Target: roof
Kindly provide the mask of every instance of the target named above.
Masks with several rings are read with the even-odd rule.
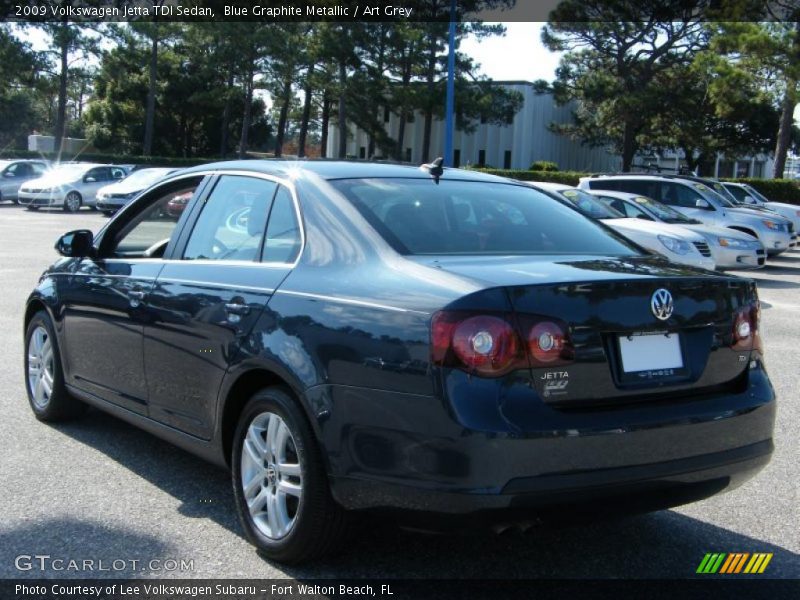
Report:
[[[182,170],[182,174],[222,169],[244,171],[250,171],[286,177],[299,171],[311,172],[327,180],[361,178],[429,178],[428,174],[417,166],[363,161],[315,160],[276,160],[263,159],[259,160],[247,160],[227,161],[204,164]],[[470,170],[447,168],[441,178],[471,181],[502,182],[509,183],[509,179]]]

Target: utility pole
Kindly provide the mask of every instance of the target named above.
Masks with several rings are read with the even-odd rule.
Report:
[[[451,0],[449,30],[449,40],[448,69],[446,95],[445,126],[444,165],[448,167],[453,167],[454,107],[455,52],[456,20],[456,0]]]

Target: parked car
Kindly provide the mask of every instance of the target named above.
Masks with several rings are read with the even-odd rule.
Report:
[[[18,195],[20,204],[34,210],[44,207],[62,207],[67,212],[75,212],[83,206],[95,208],[97,191],[109,183],[123,179],[127,173],[122,167],[89,163],[63,163],[47,171],[39,178],[30,180],[21,186]]]
[[[461,520],[470,530],[489,523],[527,523],[555,512],[571,514],[655,510],[699,499],[738,486],[766,465],[773,449],[774,393],[763,364],[757,291],[754,281],[669,263],[649,254],[600,223],[526,185],[472,171],[349,162],[252,160],[209,164],[180,171],[153,185],[96,233],[80,229],[61,236],[55,247],[63,257],[47,269],[28,299],[24,317],[25,381],[31,408],[39,420],[54,421],[79,415],[88,403],[231,470],[235,503],[246,537],[271,559],[296,562],[320,556],[341,541],[356,510],[393,510],[408,519],[433,513]],[[177,193],[190,190],[194,195],[178,220],[165,218],[165,204]]]
[[[758,207],[773,211],[790,220],[794,225],[794,232],[800,232],[800,205],[791,204],[771,201],[749,184],[726,182],[723,185],[736,199],[740,203],[752,207]]]
[[[166,212],[171,216],[175,218],[179,218],[187,206],[193,195],[191,191],[188,192],[180,193],[173,196],[166,204]]]
[[[96,193],[96,208],[106,214],[112,214],[124,206],[143,190],[175,170],[170,168],[145,168],[131,172],[123,179],[111,184],[101,187]]]
[[[696,232],[705,238],[718,269],[752,269],[764,267],[766,258],[766,252],[761,242],[756,238],[736,230],[706,225],[699,221],[688,217],[666,205],[644,196],[623,192],[596,190],[590,193],[612,208],[628,217],[643,219],[676,225]]]
[[[624,214],[607,206],[585,191],[564,184],[540,182],[527,183],[539,190],[555,193],[560,201],[568,201],[589,217],[602,220],[603,223],[639,245],[676,263],[712,270],[716,268],[708,243],[702,235],[676,225],[671,225],[629,218]]]
[[[788,250],[792,242],[792,223],[777,214],[769,215],[738,207],[703,183],[677,176],[627,174],[629,175],[599,175],[581,178],[579,188],[587,190],[608,190],[629,192],[652,198],[670,206],[689,217],[699,220],[705,224],[739,230],[759,239],[765,247],[768,255],[776,255]]]
[[[40,177],[48,168],[48,161],[40,160],[33,160],[22,159],[18,160],[0,160],[0,201],[10,201],[16,205],[18,202],[18,191],[21,185],[27,181]]]

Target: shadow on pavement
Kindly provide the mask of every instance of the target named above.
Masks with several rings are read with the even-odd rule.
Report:
[[[0,575],[4,578],[85,578],[136,577],[153,573],[150,568],[161,569],[164,560],[179,558],[163,540],[136,532],[135,519],[131,518],[131,527],[121,528],[81,519],[59,518],[24,523],[11,529],[0,529]],[[83,560],[92,560],[91,568],[84,568]],[[78,562],[70,566],[70,559]],[[33,558],[37,556],[49,558]]]
[[[357,520],[357,533],[342,552],[315,564],[299,567],[275,566],[295,578],[341,577],[488,578],[632,578],[691,578],[706,552],[774,552],[766,577],[800,578],[800,556],[762,539],[746,536],[669,510],[654,514],[559,528],[551,527],[534,528],[523,534],[515,532],[498,535],[480,530],[464,534],[433,535],[403,530],[375,516]],[[228,474],[173,446],[97,410],[92,410],[83,420],[58,427],[61,432],[101,452],[183,503],[177,511],[182,515],[213,520],[241,538],[242,533],[235,512]],[[156,540],[138,539],[134,532],[121,532],[78,521],[64,521],[56,524],[28,525],[0,535],[0,548],[28,549],[28,543],[54,554],[54,548],[76,548],[81,553],[107,551],[130,553],[140,547],[146,558],[163,551]]]

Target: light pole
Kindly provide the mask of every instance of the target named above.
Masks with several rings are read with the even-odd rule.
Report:
[[[450,12],[449,33],[448,70],[447,79],[446,98],[445,123],[444,165],[448,167],[453,167],[453,147],[454,125],[454,90],[455,68],[455,47],[456,25],[456,0],[451,0]]]

